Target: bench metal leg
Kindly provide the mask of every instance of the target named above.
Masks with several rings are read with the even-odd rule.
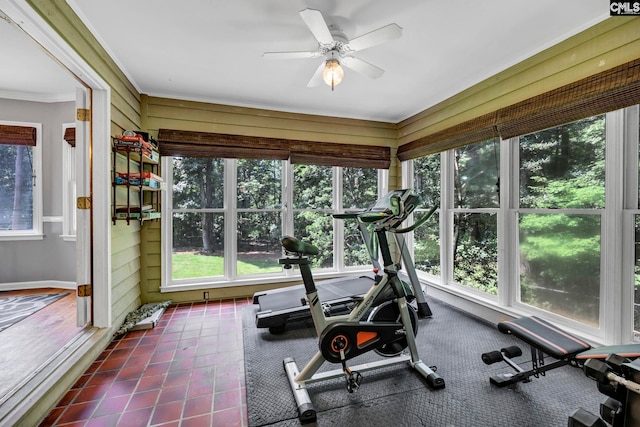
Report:
[[[549,364],[544,364],[544,354],[532,347],[532,368],[528,370],[524,369],[514,361],[506,356],[503,355],[503,361],[513,368],[517,373],[508,373],[495,375],[490,378],[490,382],[498,387],[502,387],[519,382],[529,382],[531,376],[537,377],[545,375],[545,372],[571,363],[571,359],[561,359]]]

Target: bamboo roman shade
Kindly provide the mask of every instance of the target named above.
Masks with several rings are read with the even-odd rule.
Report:
[[[462,123],[425,137],[400,146],[398,150],[398,158],[402,161],[411,159],[465,145],[480,141],[484,141],[498,136],[497,130],[495,126],[496,118],[496,113],[492,113]]]
[[[64,134],[64,139],[70,146],[75,147],[76,145],[76,135],[75,128],[66,128]]]
[[[298,163],[336,166],[377,168],[388,169],[390,165],[390,148],[377,146],[342,144],[260,137],[233,135],[214,133],[176,130],[160,129],[158,134],[159,150],[161,155],[196,157],[238,158],[253,159],[266,159],[283,160],[290,159],[292,163]]]
[[[36,144],[36,128],[32,127],[8,125],[0,125],[0,144],[18,145],[35,146]]]
[[[403,161],[489,139],[498,136],[504,139],[534,132],[640,103],[640,58],[551,91],[539,95],[488,114],[400,146],[398,150],[398,158]]]

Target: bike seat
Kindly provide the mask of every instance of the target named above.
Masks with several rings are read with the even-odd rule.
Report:
[[[301,255],[316,255],[319,253],[319,249],[315,246],[309,243],[307,243],[292,236],[284,236],[281,242],[283,246],[287,252],[295,253]]]

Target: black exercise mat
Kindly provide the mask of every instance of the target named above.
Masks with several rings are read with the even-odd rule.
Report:
[[[490,385],[489,377],[495,373],[508,372],[510,368],[503,362],[488,366],[481,361],[481,353],[517,344],[523,349],[524,355],[516,359],[522,362],[530,360],[528,348],[510,336],[502,334],[493,326],[434,299],[428,299],[434,317],[419,320],[418,343],[421,359],[428,365],[435,365],[446,383],[446,388],[432,390],[421,377],[405,363],[365,373],[360,389],[349,395],[342,378],[309,385],[308,390],[318,415],[318,426],[352,426],[514,427],[539,427],[566,426],[569,414],[580,406],[596,414],[606,397],[597,391],[595,382],[587,378],[580,369],[566,366],[548,372],[547,376],[503,388]],[[249,426],[300,426],[296,406],[283,366],[284,357],[294,357],[300,370],[318,349],[317,339],[309,321],[296,327],[289,325],[283,335],[274,335],[255,326],[255,306],[247,306],[243,312],[243,330],[248,416]],[[371,351],[348,362],[350,366],[381,358]],[[341,366],[325,363],[322,370],[332,370]]]

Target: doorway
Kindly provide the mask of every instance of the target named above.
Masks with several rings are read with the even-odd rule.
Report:
[[[67,284],[71,281],[74,286],[70,291],[71,299],[66,297],[50,306],[69,320],[63,332],[46,331],[45,309],[28,318],[21,328],[29,327],[29,322],[37,322],[39,331],[60,336],[62,340],[50,340],[50,355],[42,353],[43,362],[27,369],[16,369],[15,364],[4,359],[8,352],[2,352],[4,365],[26,373],[22,378],[12,378],[9,394],[0,395],[0,406],[21,392],[20,387],[35,389],[29,382],[41,372],[56,369],[46,364],[75,346],[74,341],[96,327],[111,327],[110,258],[110,222],[108,217],[109,173],[109,87],[102,80],[28,5],[8,0],[0,0],[0,37],[3,41],[0,49],[20,47],[20,54],[0,52],[13,60],[7,62],[24,69],[1,77],[0,100],[9,103],[50,104],[70,104],[72,121],[76,119],[78,108],[91,113],[76,122],[77,173],[76,180],[76,195],[90,197],[93,192],[99,196],[91,199],[91,209],[76,210],[76,233],[72,274],[58,281]],[[14,287],[28,288],[25,283],[40,287],[39,292],[46,292],[45,276],[37,277],[38,271],[45,270],[35,259],[25,270],[32,276],[23,281],[24,276],[6,277],[0,282],[7,281]],[[65,220],[64,216],[51,195],[54,191],[49,188],[49,194],[43,197],[43,219],[52,225]],[[62,155],[45,158],[41,174],[48,175],[48,184],[57,184],[55,169],[61,169]],[[0,339],[25,352],[34,350],[24,343],[25,335],[20,334],[6,341],[1,335],[9,330],[0,331]],[[0,253],[14,253],[24,241],[0,240]],[[76,286],[90,283],[93,296],[77,297]],[[45,77],[29,81],[25,91],[25,78],[44,67],[49,67]],[[50,230],[41,240],[66,240]],[[69,122],[68,116],[60,117],[60,122]],[[65,89],[64,94],[47,89]],[[0,72],[10,72],[8,66]],[[55,288],[59,283],[54,283],[49,289]],[[0,121],[4,112],[0,108]]]

